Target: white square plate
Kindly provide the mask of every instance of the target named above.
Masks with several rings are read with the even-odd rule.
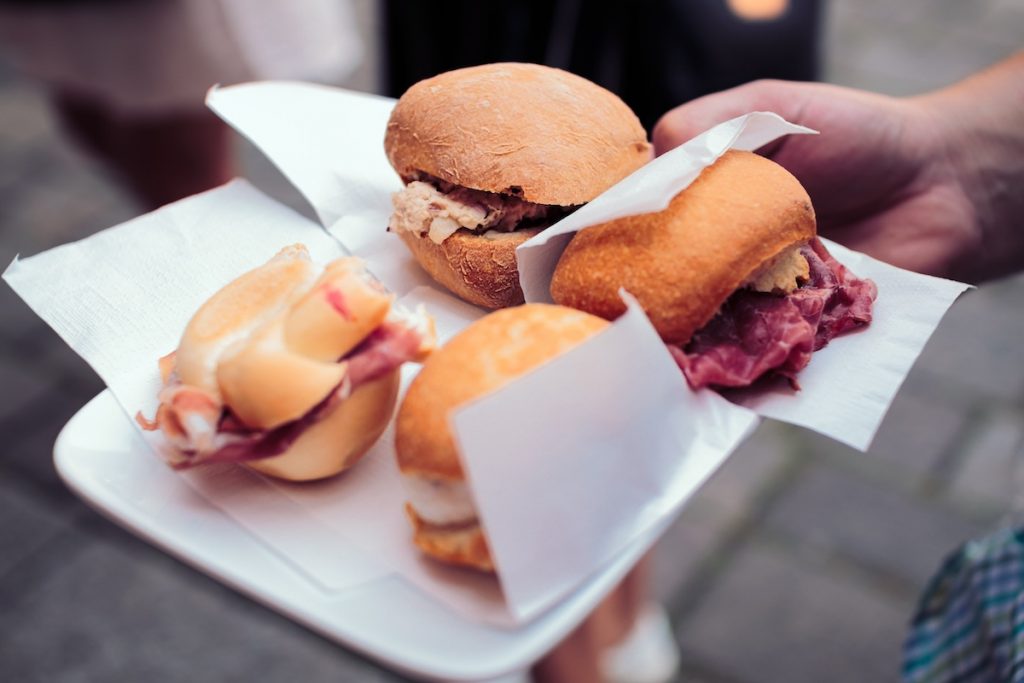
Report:
[[[352,589],[331,593],[319,588],[195,491],[153,455],[109,391],[104,391],[82,408],[61,431],[54,448],[55,467],[67,485],[94,508],[137,535],[206,574],[335,641],[402,672],[421,677],[457,681],[481,681],[527,668],[578,624],[654,542],[671,520],[667,520],[635,543],[569,597],[537,619],[517,629],[505,629],[469,622],[427,597],[396,575],[373,580]]]

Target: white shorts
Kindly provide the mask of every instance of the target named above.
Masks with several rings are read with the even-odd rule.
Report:
[[[115,109],[132,114],[202,106],[206,91],[213,85],[270,79],[290,79],[336,82],[348,75],[360,62],[362,46],[349,0],[137,0],[116,2],[99,2],[57,7],[27,8],[0,7],[0,47],[16,68],[51,85],[102,100]]]

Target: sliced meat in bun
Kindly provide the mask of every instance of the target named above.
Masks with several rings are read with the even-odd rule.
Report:
[[[832,258],[817,239],[815,218],[809,197],[797,179],[779,165],[751,152],[729,151],[674,198],[665,211],[628,217],[582,230],[569,243],[553,273],[551,292],[554,302],[583,310],[610,320],[626,311],[618,292],[622,287],[636,297],[693,386],[747,386],[765,374],[781,374],[795,383],[795,374],[809,362],[811,353],[842,331],[869,323],[876,290],[871,281],[858,279]]]
[[[637,117],[618,97],[588,80],[564,71],[535,64],[502,63],[459,69],[416,83],[399,99],[388,123],[385,142],[387,156],[407,187],[393,197],[395,210],[388,228],[400,236],[426,271],[437,281],[470,303],[494,309],[522,303],[514,252],[520,243],[596,196],[644,164],[651,156],[646,134]]]
[[[467,327],[429,358],[405,395],[396,420],[396,454],[408,495],[407,512],[414,529],[414,543],[425,553],[444,562],[490,571],[494,569],[450,428],[449,416],[454,409],[496,389],[576,346],[607,326],[607,322],[594,316],[560,306],[529,304],[493,313]]]
[[[145,428],[164,432],[164,455],[178,469],[209,462],[239,461],[259,471],[288,480],[309,480],[332,476],[354,464],[379,437],[391,416],[398,391],[398,371],[403,362],[422,359],[434,346],[432,322],[422,313],[406,315],[393,308],[393,296],[384,291],[356,258],[342,258],[323,267],[313,264],[304,245],[285,248],[266,264],[239,277],[212,296],[189,321],[176,352],[161,361],[164,384],[156,417],[152,422],[139,417]]]

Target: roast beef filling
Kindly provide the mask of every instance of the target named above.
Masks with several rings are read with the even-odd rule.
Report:
[[[520,228],[547,227],[577,208],[532,203],[514,195],[481,191],[452,184],[424,174],[393,195],[394,212],[388,227],[393,231],[409,231],[428,238],[439,244],[461,228],[480,235],[489,231],[510,232]]]
[[[201,390],[172,383],[164,390],[168,398],[162,397],[156,420],[151,422],[136,417],[145,430],[161,429],[175,447],[174,453],[169,455],[169,463],[178,470],[213,462],[240,462],[271,457],[282,454],[313,424],[327,415],[359,387],[384,376],[416,357],[423,342],[422,332],[402,322],[387,320],[343,359],[348,363],[348,370],[344,379],[329,395],[300,418],[270,430],[258,430],[247,427],[233,415],[229,408],[220,407],[215,432],[208,435],[201,430],[191,429],[189,423],[199,416],[192,410],[192,405],[201,402],[190,398],[195,394],[197,399],[207,395]],[[198,433],[205,438],[196,439]],[[190,397],[183,403],[182,397]]]
[[[773,374],[786,377],[797,388],[796,374],[809,363],[812,353],[828,344],[831,339],[844,332],[870,323],[877,290],[872,281],[858,278],[831,256],[820,241],[816,239],[800,250],[810,266],[808,277],[796,290],[784,295],[740,289],[727,300],[715,318],[695,334],[684,350],[670,345],[670,351],[693,389],[709,386],[730,387],[747,387],[760,377]]]

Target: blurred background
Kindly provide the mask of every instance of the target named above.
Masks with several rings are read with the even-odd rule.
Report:
[[[1024,0],[704,0],[622,3],[555,2],[434,3],[135,0],[40,2],[0,0],[0,259],[4,264],[119,223],[153,207],[240,175],[302,212],[311,213],[287,182],[256,151],[227,131],[200,106],[208,85],[264,78],[308,79],[394,95],[421,77],[468,63],[513,59],[544,62],[572,69],[621,93],[649,127],[665,109],[692,97],[758,77],[816,79],[894,95],[910,95],[950,84],[1024,47]],[[1024,280],[1015,277],[969,293],[954,306],[909,378],[869,453],[862,454],[798,429],[766,423],[692,502],[662,542],[656,559],[655,590],[669,608],[683,658],[679,680],[712,683],[897,680],[900,648],[917,596],[945,556],[962,541],[1018,519],[1024,422]],[[405,681],[270,612],[128,535],[80,503],[56,477],[50,455],[61,427],[103,384],[7,287],[1,287],[0,312],[0,675],[8,681],[207,680]]]

